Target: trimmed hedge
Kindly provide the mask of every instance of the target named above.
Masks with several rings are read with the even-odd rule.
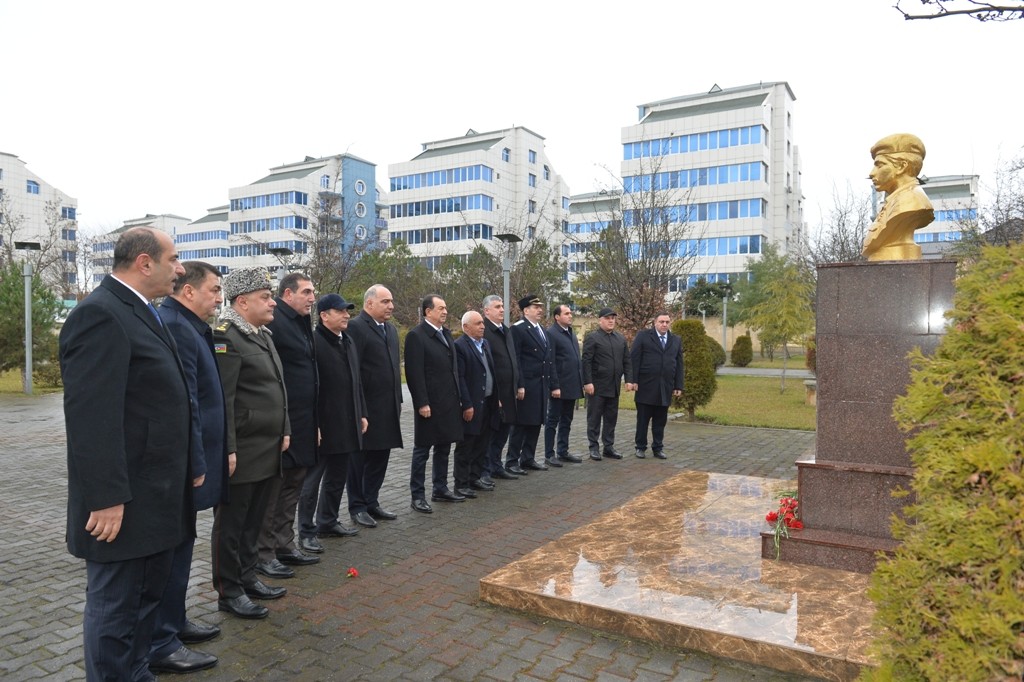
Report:
[[[731,354],[731,364],[737,367],[747,367],[753,359],[752,340],[750,334],[745,334],[736,338]]]
[[[673,397],[673,405],[685,408],[691,421],[695,419],[696,408],[709,404],[717,387],[714,362],[705,338],[707,338],[703,325],[699,320],[691,319],[673,321],[671,328],[671,332],[681,337],[684,357],[684,391],[681,397]]]

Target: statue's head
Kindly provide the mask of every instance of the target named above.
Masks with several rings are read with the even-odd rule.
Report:
[[[912,134],[901,133],[888,136],[878,141],[870,150],[875,163],[869,176],[878,191],[891,192],[898,187],[911,181],[915,181],[922,169],[926,152],[923,142]]]

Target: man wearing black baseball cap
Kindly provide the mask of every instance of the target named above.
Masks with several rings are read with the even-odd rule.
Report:
[[[615,450],[614,443],[619,398],[623,377],[627,378],[625,386],[627,391],[635,390],[635,385],[628,382],[632,374],[628,345],[622,334],[615,331],[617,314],[612,308],[604,307],[599,312],[599,328],[588,333],[584,340],[582,355],[584,392],[589,397],[587,411],[587,432],[591,460],[602,460],[602,450],[598,445],[603,443],[603,456],[615,459],[622,459],[622,455]]]

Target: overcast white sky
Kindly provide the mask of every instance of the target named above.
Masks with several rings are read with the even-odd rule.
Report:
[[[782,0],[575,2],[566,0],[369,2],[182,0],[175,2],[0,1],[4,72],[0,95],[0,150],[17,155],[44,179],[79,200],[79,225],[88,232],[102,232],[147,213],[172,213],[196,219],[227,200],[227,189],[257,180],[272,166],[346,151],[378,164],[378,183],[387,187],[387,164],[411,159],[427,141],[523,124],[546,138],[551,164],[576,194],[607,186],[621,159],[620,128],[636,123],[638,103],[760,82],[788,81],[797,98],[793,130],[802,155],[806,216],[812,229],[830,204],[833,186],[867,192],[870,144],[892,132],[913,132],[926,143],[925,176],[979,173],[988,182],[997,163],[1020,154],[1024,141],[1019,58],[1024,22],[982,23],[965,18],[907,22],[891,7],[896,0]]]

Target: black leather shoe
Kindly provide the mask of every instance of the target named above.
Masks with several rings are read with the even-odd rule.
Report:
[[[521,463],[520,467],[525,470],[545,471],[549,468],[544,464],[540,463],[535,460],[530,460],[523,463]]]
[[[566,454],[558,455],[557,459],[562,462],[575,463],[581,463],[582,459],[580,456],[567,453]]]
[[[299,541],[299,546],[303,551],[312,553],[319,554],[324,552],[324,547],[316,537],[302,537]]]
[[[211,626],[187,620],[184,628],[179,631],[177,636],[182,643],[189,644],[199,643],[210,640],[218,636],[221,631],[219,627],[215,625]]]
[[[646,457],[646,453],[644,449],[638,448],[637,448],[635,452],[635,456],[642,459]]]
[[[606,457],[614,459],[622,459],[623,457],[622,455],[612,448],[613,449],[606,449],[603,454]]]
[[[488,483],[482,479],[471,481],[469,487],[474,490],[485,491],[492,491],[496,488],[493,483]]]
[[[432,502],[433,501],[462,502],[467,498],[446,488],[442,490],[433,492],[431,498]]]
[[[281,598],[287,594],[287,589],[283,587],[274,587],[268,586],[257,579],[254,583],[244,586],[245,593],[248,597],[269,600]]]
[[[488,486],[492,489],[496,486],[494,482],[489,475],[483,473],[478,480],[480,482]]]
[[[354,523],[366,527],[372,528],[377,526],[376,521],[368,514],[370,513],[364,511],[353,515],[351,517]]]
[[[266,562],[259,562],[255,568],[256,572],[268,577],[282,579],[294,577],[294,570],[286,566],[276,559]]]
[[[525,476],[529,474],[518,465],[512,464],[514,465],[506,465],[505,470],[509,473],[514,474],[517,476]]]
[[[662,451],[658,450],[659,451],[653,451],[653,456],[658,459],[667,459],[666,455]]]
[[[491,474],[492,479],[513,480],[517,480],[518,476],[512,474],[507,471],[503,468],[499,468]]]
[[[432,507],[427,503],[425,499],[417,498],[412,500],[411,506],[413,510],[423,513],[429,514],[432,513]]]
[[[319,531],[318,534],[321,537],[349,537],[358,534],[359,530],[360,529],[347,527],[338,522],[333,525]]]
[[[553,457],[551,458],[546,458],[545,461],[546,466],[551,467],[558,468],[562,468],[563,464],[555,458]]]
[[[591,449],[589,453],[590,460],[599,461],[603,459],[599,451],[595,449]]]
[[[476,493],[472,489],[468,488],[457,488],[454,492],[459,495],[467,499],[475,499],[478,497]]]
[[[267,617],[269,610],[267,607],[253,603],[245,594],[231,598],[218,600],[218,610],[227,612],[244,619],[261,619]]]
[[[166,657],[157,661],[149,662],[149,671],[155,673],[188,673],[207,669],[216,666],[218,660],[216,656],[202,652],[190,650],[183,645],[178,650]]]
[[[380,507],[370,507],[367,512],[372,518],[380,520],[394,520],[398,518],[398,515],[392,512],[385,510]]]
[[[303,553],[298,550],[292,550],[291,552],[285,553],[278,553],[276,557],[278,561],[286,565],[303,566],[315,564],[320,562],[320,557],[308,555]]]

